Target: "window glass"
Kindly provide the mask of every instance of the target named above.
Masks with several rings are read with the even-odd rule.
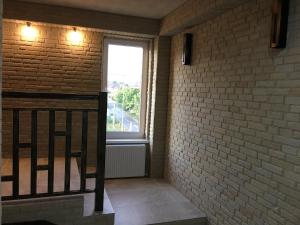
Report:
[[[108,100],[107,123],[107,132],[140,132],[141,126],[141,110],[143,63],[143,48],[144,47],[112,44],[108,44],[107,48],[107,82]]]

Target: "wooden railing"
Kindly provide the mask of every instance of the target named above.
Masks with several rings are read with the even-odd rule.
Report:
[[[2,196],[2,201],[45,197],[64,195],[69,195],[95,192],[95,211],[103,211],[105,159],[106,139],[107,93],[102,91],[97,95],[57,94],[59,93],[35,93],[13,92],[3,92],[2,96],[5,101],[6,98],[29,99],[69,100],[76,100],[97,101],[97,108],[91,108],[87,109],[79,108],[72,109],[66,108],[20,108],[16,107],[10,108],[3,108],[3,111],[11,111],[13,116],[12,155],[12,175],[6,176],[2,176],[2,182],[12,182],[12,196]],[[37,116],[39,111],[48,112],[49,116],[48,159],[48,163],[44,165],[38,165],[37,148],[38,138],[37,131],[38,123]],[[65,147],[65,165],[64,188],[63,192],[54,192],[54,183],[55,137],[62,136],[66,138]],[[87,173],[87,156],[88,134],[88,120],[90,112],[97,112],[97,160],[95,173]],[[19,165],[20,155],[19,150],[23,148],[30,148],[31,171],[30,184],[30,194],[22,195],[19,192],[20,179],[19,170]],[[77,152],[73,152],[71,148],[72,134],[72,115],[74,111],[82,113],[82,122],[81,149]],[[31,143],[21,143],[19,138],[20,134],[20,111],[31,111]],[[70,190],[71,157],[80,158],[80,190]],[[46,193],[37,193],[37,171],[48,171],[48,184]],[[57,131],[55,128],[56,112],[65,112],[66,116],[66,131]],[[95,178],[95,189],[91,190],[86,187],[86,178]]]

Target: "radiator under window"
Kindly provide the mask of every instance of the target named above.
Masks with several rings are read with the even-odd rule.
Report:
[[[143,177],[145,176],[146,154],[146,144],[136,144],[134,145],[107,145],[106,150],[106,161],[105,174],[105,178],[116,178]]]

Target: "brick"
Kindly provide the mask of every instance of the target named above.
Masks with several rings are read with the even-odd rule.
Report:
[[[291,112],[298,113],[300,113],[300,106],[294,105],[292,105],[291,108]]]
[[[284,176],[289,179],[294,181],[298,183],[300,183],[300,175],[295,173],[291,171],[286,171]]]
[[[300,55],[292,55],[294,56],[290,56],[284,57],[284,63],[288,64],[292,64],[297,63],[300,61]]]
[[[288,145],[283,145],[282,147],[282,151],[288,154],[295,155],[296,156],[299,150],[297,150],[299,149]]]
[[[300,103],[300,97],[296,97],[292,96],[294,97],[286,97],[286,104],[297,105],[299,105]]]

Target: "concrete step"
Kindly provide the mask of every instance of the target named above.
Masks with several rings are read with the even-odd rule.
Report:
[[[112,209],[110,201],[105,193],[104,208],[103,212],[95,212],[93,211],[88,214],[84,215],[86,205],[92,202],[85,194],[83,195],[75,195],[43,198],[35,199],[12,201],[3,202],[2,209],[2,219],[3,223],[17,223],[25,221],[45,220],[55,224],[62,225],[95,225],[99,224],[108,225],[114,225],[114,210]]]
[[[55,224],[45,221],[33,221],[31,222],[14,223],[4,224],[2,225],[55,225]]]
[[[2,219],[3,223],[14,223],[28,221],[45,220],[54,223],[61,223],[65,224],[65,219],[69,218],[76,221],[82,217],[83,213],[83,209],[84,201],[83,196],[76,195],[72,196],[66,196],[52,197],[33,199],[24,200],[10,201],[3,202],[2,209]]]

